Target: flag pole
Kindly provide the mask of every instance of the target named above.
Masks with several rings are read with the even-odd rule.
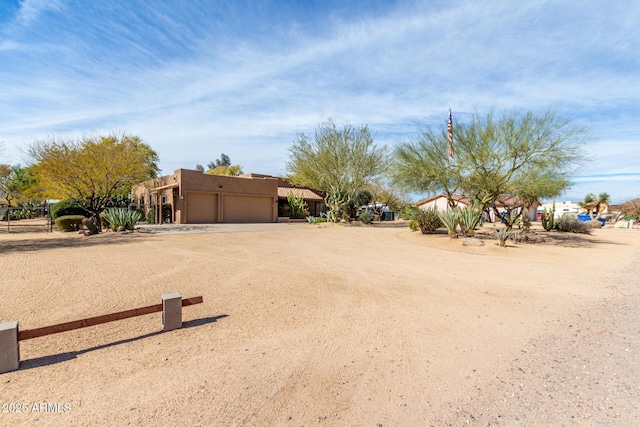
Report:
[[[452,117],[451,108],[449,105],[449,115],[447,128],[448,130],[448,139],[449,143],[448,150],[448,155],[451,160],[455,159],[454,158],[453,142],[452,121]]]

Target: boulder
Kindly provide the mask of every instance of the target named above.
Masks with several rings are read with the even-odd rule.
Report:
[[[483,240],[471,237],[469,238],[465,238],[463,241],[463,246],[474,246],[478,247],[480,246],[484,246],[484,242]]]

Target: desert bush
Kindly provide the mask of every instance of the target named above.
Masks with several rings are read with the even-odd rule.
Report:
[[[413,220],[410,220],[409,223],[409,227],[412,232],[417,231],[419,228],[417,221]]]
[[[602,223],[599,221],[594,219],[587,222],[586,223],[590,228],[594,229],[598,229],[602,227]]]
[[[374,219],[374,214],[368,210],[364,210],[366,211],[361,212],[358,218],[362,223],[367,224],[371,224]]]
[[[87,216],[87,211],[81,207],[76,199],[72,198],[68,198],[61,201],[51,206],[50,213],[52,220],[62,216],[77,215]]]
[[[132,211],[122,208],[112,208],[105,211],[104,218],[108,221],[110,229],[114,231],[133,230],[135,226],[142,218],[141,214],[136,211]]]
[[[565,232],[569,232],[586,234],[590,234],[590,228],[588,224],[580,221],[576,218],[572,216],[566,214],[556,220],[556,228],[560,231]]]
[[[404,211],[403,217],[410,220],[409,226],[413,231],[412,223],[415,223],[416,230],[419,228],[423,235],[432,233],[443,225],[438,213],[437,209],[435,206],[426,210],[414,207]]]
[[[622,204],[622,210],[625,214],[625,220],[630,220],[632,219],[636,221],[640,220],[640,198],[634,198]]]
[[[56,229],[60,231],[76,231],[80,229],[82,225],[82,221],[86,217],[83,215],[66,215],[64,216],[58,216],[55,220]]]

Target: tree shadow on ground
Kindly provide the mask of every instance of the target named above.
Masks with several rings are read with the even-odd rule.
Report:
[[[4,254],[39,251],[64,248],[83,248],[104,245],[121,245],[140,242],[142,239],[149,238],[150,235],[134,233],[124,234],[112,232],[104,232],[96,235],[88,236],[82,236],[77,234],[77,232],[70,232],[69,235],[59,234],[52,236],[43,237],[36,238],[22,237],[5,240],[0,243],[0,254]]]
[[[554,231],[545,232],[539,231],[531,231],[528,233],[521,232],[518,244],[548,245],[572,248],[589,248],[594,247],[600,244],[605,244],[620,245],[620,243],[613,242],[609,240],[605,240],[598,238],[593,235]],[[498,240],[494,232],[485,231],[475,234],[477,238],[487,241],[494,240]]]
[[[64,362],[72,360],[85,353],[141,340],[159,335],[164,331],[157,331],[143,335],[96,346],[82,350],[63,353],[35,358],[21,361],[18,370],[22,371]],[[228,317],[228,315],[224,314],[222,315],[214,316],[183,322],[182,329],[200,326],[211,323],[214,323],[221,319]]]

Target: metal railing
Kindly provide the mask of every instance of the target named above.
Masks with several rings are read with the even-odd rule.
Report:
[[[0,207],[0,232],[6,231],[7,233],[14,232],[52,232],[52,223],[50,213],[50,204],[34,206],[31,205],[12,207]]]

